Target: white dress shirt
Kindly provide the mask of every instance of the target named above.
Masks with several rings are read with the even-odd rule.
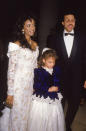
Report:
[[[64,30],[63,35],[64,41],[66,48],[68,56],[69,58],[70,56],[73,45],[74,36],[70,35],[65,36],[65,33],[74,33],[74,30],[70,31],[72,32],[66,32],[68,31]]]

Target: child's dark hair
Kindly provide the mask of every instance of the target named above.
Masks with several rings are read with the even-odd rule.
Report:
[[[56,55],[56,51],[52,49],[48,49],[50,50],[47,50],[44,52],[43,53],[40,57],[38,61],[38,66],[39,68],[43,66],[44,66],[43,59],[46,59],[50,57],[55,57],[53,58],[58,59],[58,56]]]

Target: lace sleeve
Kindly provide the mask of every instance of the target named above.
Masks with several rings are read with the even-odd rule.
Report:
[[[38,61],[39,51],[39,47],[37,45],[37,47],[36,51],[37,49],[36,54],[36,58],[37,58],[34,63],[34,68],[38,68]]]
[[[8,90],[7,94],[9,95],[13,95],[14,83],[15,74],[15,70],[17,59],[17,51],[13,51],[13,53],[12,51],[9,57],[8,71],[7,76],[7,78]]]
[[[7,81],[8,89],[7,94],[9,95],[13,95],[14,93],[13,94],[14,84],[15,73],[17,60],[18,49],[19,51],[19,46],[13,43],[9,43],[7,56],[9,57],[8,71],[7,74]]]

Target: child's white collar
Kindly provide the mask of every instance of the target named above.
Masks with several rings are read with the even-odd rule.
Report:
[[[44,69],[52,75],[53,71],[53,68],[42,67],[44,68]]]

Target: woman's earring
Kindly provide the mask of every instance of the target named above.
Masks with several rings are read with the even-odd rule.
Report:
[[[22,34],[24,34],[24,28],[22,31]]]

